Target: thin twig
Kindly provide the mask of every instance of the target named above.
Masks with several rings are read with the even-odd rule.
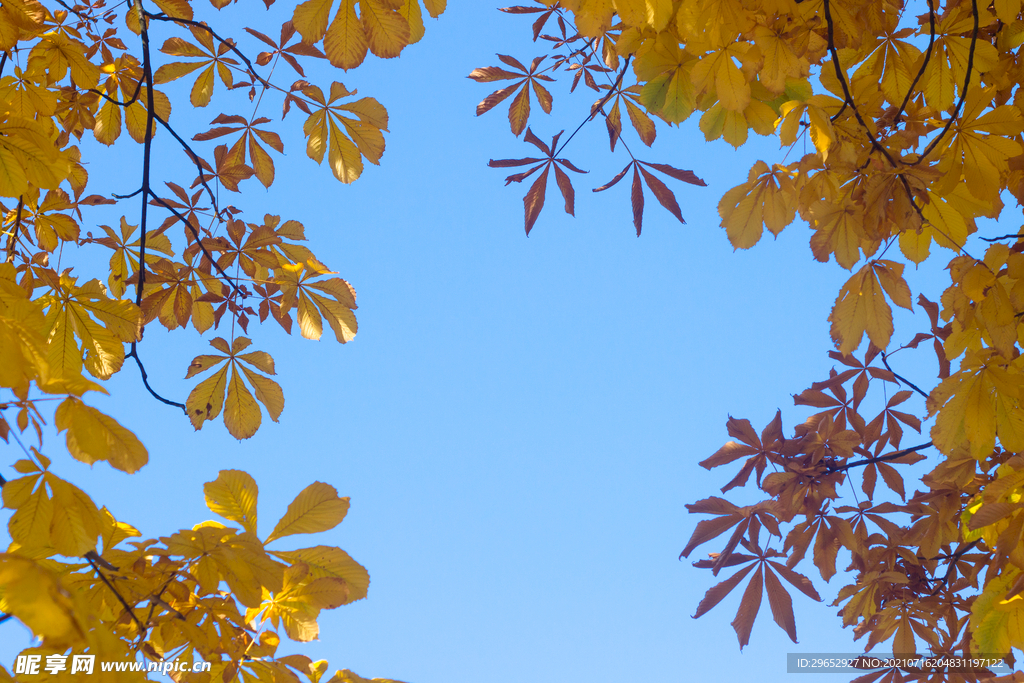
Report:
[[[24,204],[24,195],[20,195],[16,212],[16,218],[7,242],[6,251],[6,263],[13,263],[15,257],[17,241],[20,233],[22,216]]]
[[[952,115],[942,131],[936,136],[918,159],[912,165],[919,165],[938,144],[947,133],[958,117],[965,100],[972,72],[979,28],[979,13],[977,0],[972,0],[973,29],[971,42],[969,50],[967,66],[964,82],[959,99]]]
[[[220,215],[220,211],[216,195],[206,181],[206,169],[203,167],[201,159],[186,141],[164,120],[159,115],[154,113],[154,119],[164,127],[168,132],[181,145],[183,149],[193,162],[199,171],[199,180],[209,196],[213,205],[213,209],[218,218]]]
[[[162,13],[158,14],[148,13],[145,15],[152,19],[167,22],[172,22],[195,27],[204,30],[221,43],[225,45],[245,63],[249,71],[253,77],[266,87],[271,88],[272,84],[257,74],[251,62],[235,45],[233,40],[223,38],[207,25],[204,23],[182,18],[172,17]]]
[[[592,108],[592,112],[562,144],[552,156],[552,158],[556,158],[575,136],[596,114],[607,102],[615,93],[616,89],[620,86],[630,62],[632,55],[626,57],[623,67],[614,83],[607,94]]]
[[[936,595],[939,591],[947,585],[958,560],[964,556],[968,552],[980,543],[982,539],[977,539],[970,543],[950,556],[945,575],[940,579],[927,579],[927,581],[934,582],[938,584],[931,593],[932,596]]]
[[[1005,239],[1020,239],[1024,238],[1024,233],[1020,233],[1016,234],[1009,234],[998,237],[991,238],[979,237],[979,239],[989,242],[994,242]]]
[[[881,352],[883,363],[889,372],[900,381],[916,391],[925,398],[929,398],[929,394],[925,392],[905,378],[892,370],[887,361],[887,356],[885,352]]]
[[[901,116],[913,95],[914,89],[928,66],[932,52],[935,35],[935,14],[933,0],[927,0],[929,11],[930,34],[928,46],[923,63],[909,88],[905,98],[898,110],[894,118],[894,122],[898,123]]]
[[[932,446],[933,444],[930,440],[929,442],[888,455],[869,458],[845,464],[841,466],[828,468],[828,473],[843,472],[848,470],[854,467],[870,465],[876,463],[897,460],[911,453],[919,451]]]
[[[151,395],[159,401],[168,405],[180,408],[187,416],[187,409],[185,405],[165,398],[155,392],[150,385],[148,381],[148,374],[137,352],[137,341],[132,341],[130,353],[126,354],[125,358],[134,358],[140,370],[141,376],[144,386]]]
[[[824,11],[827,27],[827,41],[835,73],[844,93],[844,104],[848,103],[853,111],[858,122],[870,141],[873,150],[881,152],[893,169],[898,170],[900,166],[885,147],[880,144],[866,123],[855,103],[840,62],[834,41],[834,26],[830,9],[830,0],[823,0]],[[897,172],[897,176],[900,180],[912,205],[923,221],[925,220],[921,209],[916,202],[911,188],[904,174]]]
[[[142,625],[127,602],[102,572],[88,552],[84,557],[99,577],[115,596],[130,616],[140,630],[144,630]]]
[[[235,291],[240,296],[244,299],[248,295],[237,286],[234,278],[228,275],[210,253],[202,242],[199,232],[185,217],[172,206],[151,191],[148,192],[149,196],[157,203],[168,210],[189,228],[196,240],[196,242],[203,253],[217,271],[223,278]]]

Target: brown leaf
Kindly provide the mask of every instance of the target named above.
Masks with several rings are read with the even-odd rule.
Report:
[[[631,194],[631,202],[633,214],[633,220],[638,238],[642,230],[644,203],[644,198],[642,189],[642,185],[639,172],[637,170],[637,165],[634,164],[633,173],[633,178]]]
[[[820,602],[821,598],[813,586],[812,582],[805,576],[785,566],[774,561],[769,561],[769,564],[788,582],[803,593],[814,600]]]
[[[761,603],[763,587],[763,576],[761,567],[758,567],[757,571],[747,586],[735,618],[731,623],[738,636],[741,649],[749,643],[749,637]]]
[[[757,565],[751,565],[740,570],[726,580],[719,583],[708,590],[698,606],[696,612],[691,618],[698,618],[709,611],[714,607],[727,595],[732,591],[735,587]]]
[[[681,553],[681,557],[687,557],[692,550],[704,543],[717,537],[737,524],[741,522],[744,518],[739,515],[727,515],[712,519],[699,521],[693,533],[686,546]]]
[[[787,634],[793,642],[797,642],[796,626],[792,606],[792,599],[779,580],[771,570],[765,570],[765,582],[771,610],[775,621]]]
[[[574,216],[574,198],[575,194],[569,178],[565,172],[557,165],[554,165],[556,180],[565,201],[565,210],[567,214]]]
[[[599,192],[607,190],[618,183],[625,175],[629,170],[632,165],[632,161],[620,172],[615,176],[606,184],[594,189],[593,192]]]
[[[530,103],[530,94],[528,84],[524,84],[518,95],[515,97],[510,106],[508,114],[511,129],[514,135],[518,136],[524,130],[529,119],[531,106]]]
[[[547,179],[550,166],[549,164],[534,183],[524,198],[525,220],[525,227],[527,236],[533,227],[544,205]]]
[[[519,87],[519,82],[496,91],[487,96],[476,108],[476,115],[479,116],[485,113],[509,97]],[[301,100],[296,100],[296,104],[300,104]]]
[[[680,209],[672,191],[660,180],[648,172],[641,166],[639,166],[645,180],[652,191],[661,204],[675,216],[680,222],[685,224]]]
[[[646,165],[667,175],[681,181],[700,186],[707,186],[706,182],[699,178],[691,171],[678,169],[669,165],[665,164],[646,162],[641,162]]]

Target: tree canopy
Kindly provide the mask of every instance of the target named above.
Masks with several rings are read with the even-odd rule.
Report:
[[[681,222],[685,219],[671,183],[705,184],[696,173],[639,152],[692,115],[706,137],[742,146],[753,133],[780,138],[780,158],[755,163],[746,181],[715,199],[730,244],[744,250],[800,219],[809,226],[812,257],[852,272],[828,317],[837,368],[794,399],[819,411],[787,432],[780,413],[760,431],[747,420],[729,418],[729,442],[700,465],[733,468],[721,493],[688,506],[702,518],[682,554],[714,540],[720,549],[694,565],[731,576],[710,588],[695,615],[702,616],[746,580],[733,628],[746,646],[765,592],[774,621],[796,641],[791,589],[820,601],[810,573],[846,579],[834,606],[868,651],[891,639],[893,652],[1008,657],[1024,646],[1024,374],[1020,320],[1024,312],[1024,236],[1009,229],[971,241],[981,218],[999,219],[1009,198],[1024,199],[1020,46],[1024,40],[1021,2],[844,0],[540,0],[502,11],[527,18],[540,53],[473,70],[471,79],[501,85],[476,108],[482,115],[507,102],[510,131],[532,147],[524,158],[491,160],[490,167],[514,169],[505,184],[530,182],[523,201],[526,233],[537,227],[552,176],[569,215],[577,205],[570,133],[542,139],[536,113],[554,114],[554,83],[593,90],[596,100],[569,125],[604,120],[611,151],[624,149],[630,161],[593,192],[610,191],[629,176],[629,214],[639,237],[650,195]],[[56,430],[72,458],[132,473],[147,464],[148,452],[132,431],[88,403],[128,362],[152,399],[179,409],[197,430],[217,419],[238,439],[252,438],[266,417],[277,422],[285,403],[272,358],[251,339],[264,322],[309,339],[354,339],[356,292],[305,245],[305,226],[288,216],[245,214],[245,189],[274,184],[281,127],[301,118],[308,156],[347,184],[382,159],[389,119],[384,105],[334,82],[308,83],[303,65],[319,59],[346,71],[373,57],[393,58],[425,35],[425,18],[443,13],[445,0],[309,0],[289,9],[290,21],[227,35],[216,21],[227,0],[196,7],[188,0],[69,4],[61,0],[11,0],[0,7],[0,189],[5,258],[0,275],[0,437],[23,452],[3,490],[11,543],[0,557],[0,612],[27,625],[40,640],[21,657],[15,674],[74,679],[75,670],[56,665],[69,652],[108,661],[209,661],[209,671],[173,671],[180,681],[363,681],[357,674],[279,648],[283,636],[300,643],[318,637],[318,614],[367,596],[368,572],[338,547],[276,550],[279,537],[328,531],[342,521],[350,505],[331,484],[316,481],[300,492],[267,538],[257,536],[257,483],[241,470],[224,470],[203,488],[209,509],[224,519],[148,540],[63,477],[52,455]],[[210,342],[182,372],[196,384],[183,404],[164,396],[146,373],[144,331],[155,321],[171,332],[191,328]],[[141,162],[129,188],[98,192],[86,169],[98,146],[142,146]],[[908,265],[948,257],[949,287],[914,297],[904,276]],[[897,352],[934,355],[935,380],[900,375]],[[211,107],[212,128],[185,131],[171,117],[174,106]],[[940,680],[979,673],[870,672],[860,680]],[[896,330],[892,306],[923,312],[926,328]],[[153,160],[156,152],[181,154],[191,170],[175,178]],[[95,253],[110,261],[102,280],[80,274]],[[90,229],[99,206],[121,212],[119,223]],[[905,468],[925,461],[932,468],[908,491]],[[145,679],[146,671],[97,671],[110,680]],[[173,81],[191,83],[187,98],[175,99]]]
[[[759,431],[747,420],[730,418],[726,427],[733,440],[699,464],[733,469],[721,494],[750,493],[738,503],[713,495],[687,507],[703,516],[681,556],[717,539],[718,551],[693,564],[716,575],[728,568],[739,569],[707,591],[694,616],[702,616],[747,580],[733,625],[743,648],[766,592],[773,619],[796,642],[791,588],[820,601],[812,581],[796,568],[806,557],[826,583],[842,570],[837,561],[850,558],[835,607],[867,651],[888,640],[893,652],[1013,658],[1012,649],[1024,649],[1024,459],[1024,368],[1021,354],[1024,306],[1024,235],[1007,228],[970,242],[980,219],[1003,217],[1006,199],[1024,203],[1020,47],[1024,34],[1020,2],[844,0],[539,0],[535,5],[504,8],[508,14],[529,16],[539,54],[533,61],[498,55],[505,66],[476,69],[470,77],[482,82],[518,80],[483,99],[478,115],[509,98],[510,131],[540,149],[546,158],[490,161],[492,167],[537,165],[505,181],[520,183],[543,168],[524,198],[526,231],[532,230],[543,205],[550,166],[570,214],[575,196],[560,157],[569,142],[545,144],[531,132],[531,91],[544,112],[552,111],[551,74],[569,71],[571,90],[584,83],[598,99],[578,120],[604,119],[611,150],[622,144],[630,164],[593,192],[604,192],[632,172],[631,207],[638,236],[642,227],[645,184],[666,210],[683,220],[675,195],[651,170],[688,183],[701,183],[693,173],[638,158],[642,146],[653,147],[658,129],[697,116],[706,140],[722,139],[739,148],[754,134],[779,137],[779,158],[756,162],[745,182],[725,192],[718,204],[722,227],[735,249],[752,249],[767,231],[776,236],[799,217],[809,226],[812,257],[851,271],[828,317],[838,369],[793,398],[819,411],[787,432],[780,413]],[[903,275],[907,266],[945,257],[950,280],[945,290],[913,295]],[[937,369],[935,380],[903,377],[893,354],[933,354]],[[974,680],[972,673],[877,671],[857,680]],[[923,312],[927,327],[895,330],[892,306]],[[928,458],[932,467],[909,492],[901,470]],[[921,411],[906,412],[914,393],[925,399]],[[926,430],[931,438],[906,438]]]
[[[158,672],[195,660],[211,666],[171,671],[181,681],[365,681],[345,668],[328,675],[328,664],[280,647],[282,638],[305,643],[318,637],[317,615],[367,596],[368,572],[340,548],[322,545],[286,551],[273,544],[280,538],[331,530],[345,518],[350,502],[328,483],[314,482],[299,493],[267,537],[257,536],[258,486],[246,472],[226,469],[203,487],[208,508],[221,518],[149,540],[59,474],[62,465],[46,455],[62,432],[69,455],[88,464],[103,462],[130,475],[147,464],[148,451],[129,429],[89,404],[90,393],[107,393],[111,376],[135,364],[152,399],[179,409],[198,431],[209,420],[221,420],[236,439],[253,437],[265,417],[277,422],[285,403],[272,358],[249,337],[265,321],[314,341],[327,334],[344,344],[357,334],[355,290],[305,247],[305,226],[285,216],[245,214],[241,184],[271,186],[283,144],[269,115],[275,107],[289,125],[300,117],[308,156],[348,184],[383,156],[389,115],[383,105],[334,81],[317,85],[306,81],[303,63],[321,59],[342,70],[356,68],[369,56],[392,58],[424,35],[424,16],[443,13],[445,0],[343,0],[332,17],[332,0],[302,3],[284,24],[228,36],[196,14],[228,9],[229,1],[196,8],[187,0],[117,3],[16,0],[0,7],[0,189],[4,256],[0,276],[0,438],[20,449],[15,478],[1,481],[11,543],[0,557],[0,613],[25,623],[39,641],[17,658],[14,675],[76,681],[85,672],[104,680],[145,680],[147,669],[101,667],[101,663],[154,663]],[[147,380],[143,334],[154,323],[172,332],[192,328],[210,342],[182,372],[196,384],[183,404],[167,398]],[[142,146],[138,171],[118,178],[90,178],[87,167],[103,146]],[[181,130],[175,123],[172,107],[217,108],[209,130]],[[174,177],[156,154],[184,154],[191,172]],[[123,211],[118,224],[95,227],[98,206]],[[103,281],[82,275],[97,256],[110,261]],[[183,78],[192,84],[181,102],[167,94],[168,84]],[[88,666],[67,654],[91,656]]]

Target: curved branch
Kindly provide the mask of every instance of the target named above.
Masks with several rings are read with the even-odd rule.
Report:
[[[98,557],[94,551],[89,551],[84,557],[99,577],[115,596],[134,622],[141,632],[144,628],[132,609],[128,604],[124,598],[102,572],[93,558]]]
[[[189,228],[195,238],[198,245],[204,255],[223,278],[235,291],[235,292],[244,299],[248,295],[240,289],[233,278],[227,274],[214,258],[203,244],[198,230],[179,212],[172,206],[151,191],[147,193],[157,203],[168,210]]]
[[[21,223],[24,204],[24,196],[21,195],[17,206],[15,222],[11,230],[6,247],[6,263],[13,263],[16,251],[16,245],[21,227]]]
[[[952,115],[942,131],[936,136],[918,159],[912,165],[918,165],[928,156],[948,132],[952,125],[956,121],[965,100],[973,69],[974,59],[979,27],[979,13],[977,0],[972,0],[973,30],[964,82],[959,99]]]
[[[185,405],[165,398],[155,392],[150,385],[148,381],[148,374],[137,352],[137,342],[132,341],[131,350],[124,358],[134,358],[140,370],[141,376],[144,386],[153,397],[164,404],[180,408],[187,416],[187,409]]]
[[[182,18],[172,17],[162,13],[158,14],[148,13],[147,11],[146,16],[152,19],[165,22],[172,22],[195,27],[204,30],[221,43],[228,46],[229,49],[245,63],[249,71],[255,79],[268,88],[273,87],[270,83],[256,73],[251,61],[236,47],[233,40],[223,38],[207,25],[201,22]]]

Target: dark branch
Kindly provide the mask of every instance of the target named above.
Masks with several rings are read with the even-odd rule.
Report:
[[[880,144],[864,120],[855,103],[840,62],[834,42],[834,26],[830,9],[830,0],[824,0],[824,10],[827,26],[827,40],[832,62],[836,76],[840,83],[844,94],[844,107],[848,104],[853,111],[858,122],[870,141],[873,150],[880,152],[886,159],[893,169],[899,169],[899,165],[886,148]],[[897,173],[912,205],[922,220],[925,220],[921,209],[916,202],[911,188],[904,174]]]
[[[98,557],[94,550],[86,553],[85,558],[96,573],[103,582],[117,598],[120,603],[130,616],[141,632],[145,628],[139,621],[131,607],[113,585],[102,572],[93,558]]]
[[[575,136],[603,107],[615,94],[620,85],[629,66],[632,55],[626,57],[622,68],[613,84],[606,95],[600,101],[594,105],[590,114],[562,144],[552,156],[552,158],[556,158]]]
[[[887,361],[887,356],[885,352],[882,352],[883,363],[888,371],[894,375],[897,379],[917,392],[927,399],[929,395],[914,384],[891,369]]]
[[[977,0],[972,0],[973,29],[971,42],[969,50],[967,67],[963,85],[959,99],[952,115],[942,131],[932,141],[920,157],[912,165],[918,165],[923,161],[945,136],[957,118],[964,103],[971,78],[979,28],[979,13]]]
[[[897,460],[911,453],[919,451],[932,446],[933,444],[930,440],[929,442],[891,454],[869,458],[849,463],[836,467],[830,467],[828,473],[843,472],[855,467],[871,465],[876,463]]]
[[[224,39],[204,23],[182,18],[172,17],[162,13],[156,14],[145,12],[145,16],[155,20],[166,22],[172,22],[195,27],[204,30],[221,43],[228,46],[229,49],[245,63],[250,74],[263,85],[268,88],[273,87],[271,83],[257,74],[251,62],[235,45],[234,40]]]
[[[187,416],[187,409],[185,405],[165,398],[156,393],[149,384],[147,372],[137,352],[137,342],[133,341],[131,345],[131,351],[124,357],[129,358],[134,358],[140,370],[142,380],[145,387],[150,394],[159,401],[168,405],[180,408]]]
[[[968,552],[978,545],[982,539],[976,539],[948,557],[949,560],[945,574],[942,578],[927,579],[925,581],[938,583],[930,595],[936,595],[941,589],[947,585],[957,562]]]
[[[8,236],[6,260],[7,263],[13,263],[16,251],[16,246],[20,231],[24,204],[24,196],[21,195],[18,202],[15,222],[12,228],[11,234]]]
[[[150,180],[152,139],[154,131],[155,104],[154,100],[152,67],[148,29],[148,22],[145,17],[141,0],[135,0],[137,10],[140,15],[140,28],[143,53],[143,62],[144,78],[147,90],[147,116],[144,143],[143,171],[141,187],[142,193],[140,228],[139,259],[139,274],[136,286],[136,305],[141,307],[145,283],[146,265],[145,261],[146,251],[148,203],[146,194],[150,192]],[[133,342],[132,350],[133,354],[135,350],[135,342]]]
[[[1018,234],[1010,234],[1004,235],[999,237],[989,238],[980,237],[979,239],[989,242],[994,242],[1005,239],[1020,239],[1024,238],[1024,233],[1020,233]]]
[[[215,212],[219,217],[220,213],[217,197],[206,181],[206,169],[203,168],[201,159],[184,139],[165,121],[157,114],[154,113],[154,119],[164,127],[173,138],[179,143],[198,169],[200,182],[203,186],[211,200]]]
[[[245,292],[240,289],[233,278],[227,274],[219,264],[213,257],[202,242],[199,232],[182,214],[160,197],[150,191],[149,196],[160,205],[168,210],[189,228],[196,240],[196,242],[206,258],[229,285],[234,289],[237,294],[243,298],[247,296]]]
[[[894,122],[898,123],[900,118],[913,95],[914,89],[927,68],[932,52],[935,35],[935,14],[933,0],[927,0],[929,9],[929,14],[930,34],[928,46],[923,63],[910,86],[904,100],[898,110],[894,118]]]

